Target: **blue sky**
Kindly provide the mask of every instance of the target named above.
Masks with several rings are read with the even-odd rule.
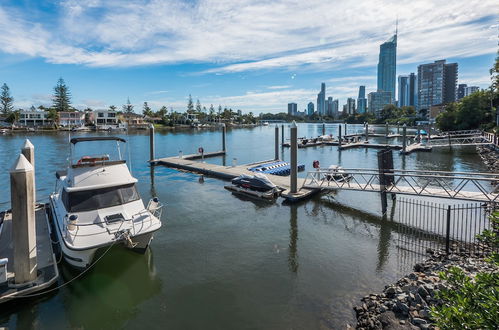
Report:
[[[342,105],[348,97],[357,97],[358,85],[366,85],[367,93],[376,89],[376,68],[380,44],[392,36],[397,15],[399,20],[397,75],[416,72],[417,65],[443,59],[459,63],[459,82],[486,88],[490,81],[488,70],[492,66],[497,50],[498,31],[497,2],[493,0],[474,1],[408,0],[388,1],[372,0],[346,1],[328,0],[286,1],[208,0],[204,1],[114,0],[0,0],[0,83],[7,82],[15,99],[16,107],[50,105],[52,90],[59,77],[64,78],[72,93],[73,104],[78,108],[105,108],[111,105],[121,106],[129,98],[139,113],[145,100],[156,110],[162,105],[184,111],[189,93],[208,107],[211,103],[257,113],[286,111],[288,102],[296,102],[301,111],[310,100],[315,103],[321,82],[326,82],[328,96],[339,98]]]

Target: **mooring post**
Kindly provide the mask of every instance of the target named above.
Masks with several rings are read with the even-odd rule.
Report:
[[[382,214],[385,215],[387,211],[387,197],[386,188],[387,182],[385,173],[386,165],[386,150],[382,150],[377,152],[378,163],[379,177],[381,202]]]
[[[325,127],[325,123],[323,123],[322,126],[322,135],[325,135],[325,130],[326,132]]]
[[[152,125],[151,123],[149,133],[150,151],[150,161],[152,161],[155,159],[154,155],[155,157],[154,135],[154,131],[155,131],[153,123]]]
[[[449,133],[448,134],[448,144],[450,148],[451,146],[451,137]]]
[[[285,141],[284,136],[284,125],[281,125],[281,146],[284,147],[283,145]]]
[[[450,246],[450,232],[451,214],[451,207],[449,204],[447,209],[446,234],[446,252],[447,256],[449,254]]]
[[[385,127],[385,137],[388,137],[389,133],[389,129],[388,122],[386,122]]]
[[[402,151],[404,155],[406,152],[406,144],[407,140],[406,142],[407,134],[406,136],[407,125],[405,124],[403,125],[403,129],[402,146]]]
[[[276,125],[275,130],[275,160],[278,160],[279,158],[279,129],[278,125]]]
[[[346,137],[347,133],[347,124],[345,121],[344,126],[344,134]]]
[[[290,154],[291,158],[290,163],[290,192],[292,193],[296,193],[297,191],[297,149],[298,151],[297,142],[297,126],[295,121],[293,121],[290,128],[291,148]]]
[[[421,141],[421,135],[419,126],[418,126],[416,138],[417,139],[417,143],[420,143]]]
[[[22,155],[23,154],[33,167],[33,199],[36,204],[36,189],[35,168],[35,158],[34,145],[28,140],[30,139],[26,139],[24,144],[21,150]]]
[[[339,149],[341,149],[342,141],[342,128],[340,123],[339,127],[338,140],[339,145]]]
[[[21,153],[10,171],[11,199],[12,213],[12,221],[13,261],[13,267],[15,275],[15,283],[24,283],[36,280],[37,276],[37,260],[36,237],[34,189],[34,168],[22,153]]]
[[[225,153],[226,151],[226,126],[224,122],[222,125],[222,149]]]
[[[369,135],[368,131],[369,127],[367,121],[365,124],[365,141],[368,142]]]
[[[431,124],[428,124],[427,129],[428,130],[427,133],[427,138],[428,144],[431,138]]]
[[[397,135],[400,135],[400,124],[401,123],[397,122]]]

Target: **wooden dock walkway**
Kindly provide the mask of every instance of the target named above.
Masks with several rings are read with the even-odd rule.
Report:
[[[36,232],[36,242],[38,277],[35,282],[18,285],[14,285],[12,281],[15,275],[13,271],[13,247],[11,238],[12,226],[12,215],[9,211],[0,213],[0,224],[1,228],[0,239],[0,258],[8,258],[7,271],[7,282],[0,284],[0,303],[6,302],[15,298],[32,294],[46,289],[53,285],[58,280],[59,275],[56,258],[53,250],[47,213],[46,205],[37,205],[35,210]]]
[[[206,175],[226,180],[231,180],[243,174],[254,175],[255,173],[248,170],[249,166],[250,167],[269,162],[268,160],[244,165],[230,166],[226,166],[194,161],[190,154],[182,158],[174,157],[161,158],[150,161],[151,165],[163,165],[169,167]],[[297,193],[293,194],[289,192],[290,186],[290,177],[265,174],[275,185],[284,190],[281,195],[285,199],[292,202],[301,200],[307,198],[314,193],[320,191],[320,189],[299,188]],[[303,178],[297,178],[299,187],[303,186],[304,180]]]

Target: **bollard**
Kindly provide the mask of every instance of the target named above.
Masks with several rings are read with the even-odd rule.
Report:
[[[290,128],[291,148],[290,155],[291,159],[290,164],[290,193],[296,193],[297,191],[297,135],[297,126],[295,121],[293,121]]]
[[[275,160],[278,160],[279,158],[279,129],[278,125],[276,125],[275,130]]]
[[[368,131],[369,127],[367,121],[365,124],[365,141],[368,142],[369,135]]]
[[[226,151],[226,127],[225,123],[223,124],[222,125],[222,149],[225,153]]]
[[[36,204],[36,181],[35,176],[36,178],[35,171],[35,157],[34,148],[33,144],[28,140],[30,139],[26,139],[24,144],[21,150],[22,155],[23,154],[33,167],[33,177],[34,175],[33,182],[33,190],[34,196],[33,194],[33,199]]]
[[[16,284],[24,283],[36,280],[37,276],[37,260],[36,237],[35,215],[34,186],[34,168],[22,153],[16,161],[15,165],[10,170],[11,197],[12,215],[12,225],[13,257],[13,266]]]
[[[152,161],[155,159],[154,154],[155,156],[154,147],[154,125],[152,124],[151,123],[149,133],[150,151],[150,161]]]
[[[338,140],[339,146],[341,149],[342,139],[342,128],[340,123],[339,127],[339,131]]]
[[[323,123],[322,126],[322,135],[324,136],[326,131],[325,128],[325,123]]]
[[[403,126],[402,146],[402,151],[404,155],[406,152],[406,140],[407,136],[406,135],[407,126],[405,123]]]

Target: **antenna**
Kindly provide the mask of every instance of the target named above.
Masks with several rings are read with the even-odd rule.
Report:
[[[398,33],[398,16],[397,14],[396,23],[396,29],[395,34],[397,37]]]

